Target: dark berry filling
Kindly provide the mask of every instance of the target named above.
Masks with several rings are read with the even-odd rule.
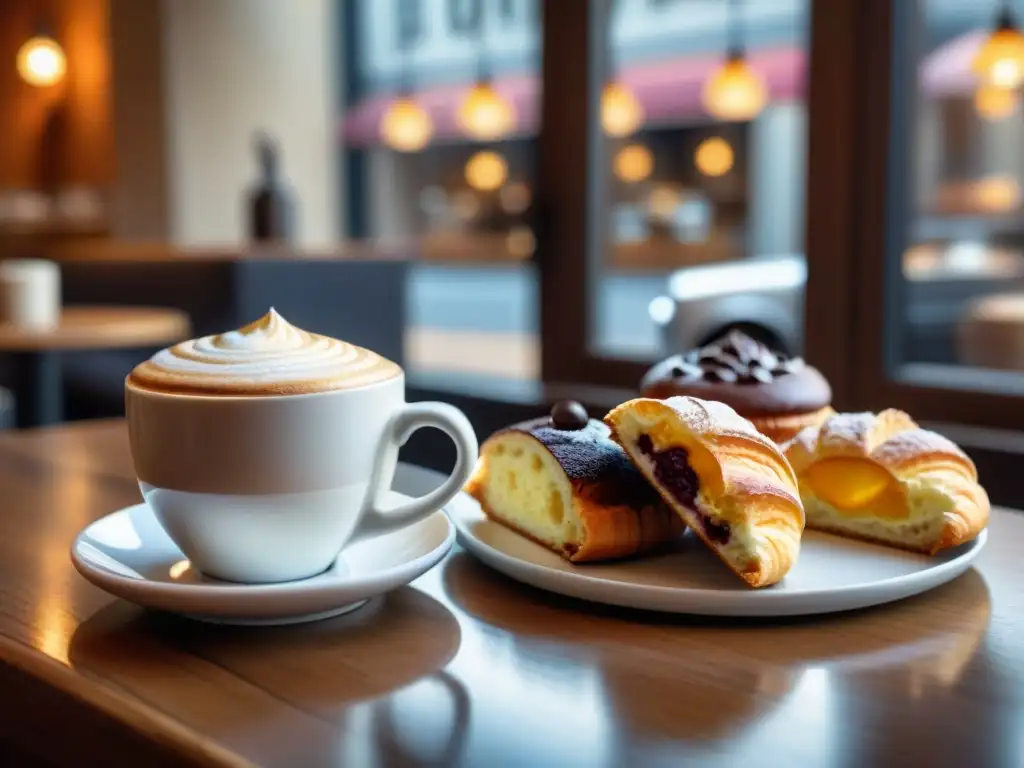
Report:
[[[696,509],[696,498],[699,488],[699,481],[695,471],[688,465],[688,453],[684,448],[675,447],[660,451],[654,450],[653,442],[648,434],[642,434],[637,441],[637,448],[652,461],[656,480],[671,493],[676,500],[699,517],[705,535],[714,542],[723,545],[728,543],[731,533],[729,523],[714,520]]]

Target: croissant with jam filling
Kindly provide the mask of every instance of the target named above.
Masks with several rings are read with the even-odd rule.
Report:
[[[729,567],[753,588],[779,583],[796,561],[805,522],[795,474],[779,448],[727,405],[683,395],[662,400],[639,398],[621,404],[604,418],[632,460],[671,507]]]
[[[930,554],[974,539],[988,523],[990,505],[986,492],[978,483],[975,465],[958,446],[939,434],[920,428],[905,412],[891,409],[878,413],[852,413],[831,415],[820,427],[808,427],[783,447],[796,473],[810,528]]]

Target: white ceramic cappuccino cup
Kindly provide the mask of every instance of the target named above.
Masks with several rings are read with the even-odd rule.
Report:
[[[395,366],[396,375],[365,384],[303,394],[249,394],[165,391],[138,384],[132,374],[126,381],[126,403],[131,451],[142,495],[167,533],[198,570],[214,578],[243,583],[282,582],[310,577],[329,568],[352,537],[370,535],[406,526],[431,514],[454,497],[468,479],[477,458],[477,439],[465,415],[446,403],[406,403],[403,373]],[[417,428],[435,427],[449,434],[457,448],[456,465],[441,487],[398,508],[385,509],[382,503],[393,481],[399,448]]]

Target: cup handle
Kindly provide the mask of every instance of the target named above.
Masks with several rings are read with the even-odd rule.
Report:
[[[407,404],[393,416],[385,431],[378,448],[366,506],[358,532],[359,536],[378,534],[406,526],[426,517],[447,503],[462,489],[473,471],[478,455],[478,443],[474,430],[465,415],[452,405],[438,402],[419,402]],[[457,452],[454,470],[441,486],[423,496],[382,512],[382,499],[390,491],[399,449],[417,429],[434,426],[447,434],[455,444]]]

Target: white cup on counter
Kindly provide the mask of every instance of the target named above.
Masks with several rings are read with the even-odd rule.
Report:
[[[55,262],[39,259],[13,259],[0,261],[0,323],[6,323],[30,330],[51,330],[59,324],[61,308],[61,279],[59,265]]]

